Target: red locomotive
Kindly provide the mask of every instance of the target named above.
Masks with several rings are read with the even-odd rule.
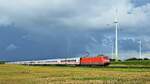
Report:
[[[110,59],[106,56],[97,56],[95,57],[85,57],[80,59],[80,65],[105,65],[103,66],[108,65],[110,64]]]

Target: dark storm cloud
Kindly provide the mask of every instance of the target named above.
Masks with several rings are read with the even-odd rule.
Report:
[[[150,3],[150,0],[141,0],[143,1],[139,0],[131,0],[132,4],[133,2],[136,7],[145,5]]]
[[[77,56],[82,53],[86,51],[90,52],[92,54],[96,53],[106,54],[110,54],[114,38],[114,27],[113,20],[114,22],[115,12],[116,8],[118,8],[119,26],[119,32],[120,40],[124,38],[129,38],[132,37],[136,39],[141,39],[145,41],[145,45],[149,46],[148,45],[149,40],[149,28],[148,30],[149,24],[150,14],[149,9],[150,11],[150,6],[147,2],[135,7],[135,4],[139,4],[139,2],[131,2],[131,0],[108,0],[110,1],[104,0],[37,0],[12,0],[14,1],[6,0],[0,0],[0,32],[1,39],[0,44],[0,48],[2,52],[0,56],[1,59],[17,60],[34,59],[39,59],[67,57]],[[135,45],[130,48],[131,44],[137,44],[137,42],[133,42],[128,39],[125,39],[128,41],[123,41],[124,43],[120,42],[121,44],[121,49],[124,51],[130,50],[133,51],[137,51],[137,45]],[[145,49],[150,49],[150,47]]]

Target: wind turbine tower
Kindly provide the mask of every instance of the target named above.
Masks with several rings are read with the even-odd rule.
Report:
[[[118,53],[118,23],[119,25],[118,18],[118,10],[116,8],[116,14],[114,22],[115,23],[115,27],[116,31],[115,32],[115,61],[118,61],[119,58]]]
[[[142,41],[140,39],[139,44],[139,54],[141,60],[142,58]]]
[[[112,40],[112,59],[116,59],[114,57],[114,40]]]

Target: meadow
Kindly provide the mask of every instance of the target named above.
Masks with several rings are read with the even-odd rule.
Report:
[[[71,66],[31,66],[19,65],[15,65],[1,64],[0,67],[0,84],[150,84],[150,67],[149,65],[143,66],[142,64],[140,65],[135,65],[138,67],[133,67],[133,65],[131,65],[129,66],[130,63],[124,64],[125,65],[121,64],[120,63],[121,67],[119,66],[119,62],[117,63],[113,63],[108,67],[85,67],[77,66],[79,67]],[[123,66],[125,67],[122,67]]]

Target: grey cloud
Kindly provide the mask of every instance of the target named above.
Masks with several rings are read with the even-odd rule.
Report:
[[[124,0],[120,1],[121,0],[116,1],[112,0],[107,1],[101,0],[102,1],[96,0],[81,0],[54,0],[38,0],[40,1],[33,0],[27,1],[29,0],[23,0],[19,1],[17,0],[13,1],[5,0],[6,1],[1,1],[1,7],[0,5],[1,11],[1,15],[3,15],[11,21],[12,21],[18,26],[33,32],[44,30],[42,28],[46,26],[48,30],[51,27],[57,27],[57,25],[73,28],[76,26],[80,29],[91,29],[96,28],[100,29],[107,28],[107,24],[110,24],[112,27],[115,14],[115,8],[118,8],[119,13],[118,13],[120,21],[120,25],[127,25],[132,27],[135,26],[141,22],[143,22],[147,23],[148,18],[147,13],[145,13],[142,9],[149,10],[149,5],[144,5],[145,7],[134,8],[132,3],[128,0]],[[131,14],[126,13],[131,10]]]
[[[34,58],[34,56],[41,55],[41,57],[37,57],[37,59],[42,58],[52,58],[63,57],[68,56],[67,52],[68,48],[68,39],[70,40],[70,44],[69,56],[77,55],[83,52],[88,51],[93,54],[98,53],[111,53],[112,40],[114,40],[114,23],[113,23],[115,15],[115,9],[118,8],[119,26],[119,34],[120,40],[124,41],[123,37],[126,38],[135,37],[135,39],[145,39],[147,46],[149,41],[149,22],[150,17],[149,16],[150,4],[143,4],[145,5],[135,7],[131,0],[37,0],[12,0],[14,1],[6,0],[0,0],[0,29],[3,31],[2,27],[7,29],[3,32],[10,32],[5,34],[1,33],[0,34],[4,35],[2,40],[6,41],[5,47],[2,41],[0,45],[6,48],[9,44],[13,43],[19,46],[20,50],[13,52],[6,52],[11,54],[4,53],[3,55],[15,55],[17,58],[23,54],[27,56],[26,58]],[[121,48],[125,50],[131,50],[136,51],[135,49],[136,45],[131,49],[127,47],[137,42],[127,39],[127,43],[122,43]]]

